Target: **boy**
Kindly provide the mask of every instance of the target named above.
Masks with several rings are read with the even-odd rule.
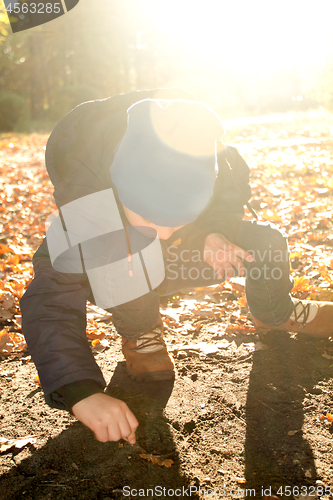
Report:
[[[174,365],[163,340],[163,326],[159,313],[159,297],[188,287],[207,286],[230,278],[233,274],[246,275],[246,292],[248,304],[257,326],[266,330],[272,328],[303,333],[324,338],[332,333],[333,304],[293,301],[290,295],[292,281],[289,275],[289,260],[286,236],[270,224],[243,220],[243,206],[250,198],[249,169],[237,150],[220,142],[223,130],[220,120],[212,110],[182,90],[161,90],[136,92],[78,106],[59,123],[51,135],[46,149],[46,165],[55,189],[54,196],[60,213],[47,231],[47,238],[33,257],[35,276],[21,301],[23,328],[30,352],[38,370],[47,403],[51,406],[68,410],[93,431],[98,441],[125,439],[134,444],[138,422],[125,403],[103,393],[105,382],[90,350],[85,333],[85,306],[88,299],[111,311],[116,330],[122,337],[122,347],[129,373],[136,379],[147,381],[168,379],[174,377]]]

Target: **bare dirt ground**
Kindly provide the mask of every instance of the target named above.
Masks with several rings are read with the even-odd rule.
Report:
[[[14,337],[12,352],[4,352],[0,362],[1,425],[0,458],[0,500],[163,498],[288,498],[329,500],[333,498],[332,436],[333,432],[333,341],[312,339],[274,331],[261,338],[252,326],[247,312],[242,280],[203,290],[190,290],[162,302],[162,312],[167,327],[166,340],[175,358],[176,377],[174,382],[156,382],[149,385],[132,381],[126,372],[119,341],[111,321],[100,312],[90,308],[89,330],[101,341],[92,342],[97,360],[109,384],[106,392],[125,401],[138,418],[137,446],[124,442],[102,444],[96,441],[92,433],[67,413],[51,409],[44,403],[43,394],[36,381],[36,371],[28,353]],[[332,300],[331,229],[333,156],[330,135],[333,130],[332,115],[308,114],[275,118],[273,122],[236,124],[232,139],[253,167],[254,204],[259,211],[290,231],[296,296]],[[40,200],[31,187],[38,181],[42,199],[50,200],[42,208],[43,212],[52,210],[51,190],[42,171],[42,147],[46,137],[34,138],[33,147],[28,141],[28,151],[35,147],[35,167],[23,153],[22,138],[13,139],[5,136],[0,151],[0,160],[9,167],[1,172],[6,200],[10,199],[13,182],[23,197],[22,207],[36,215]],[[28,247],[35,251],[42,237],[42,229],[20,231],[25,239],[15,240],[13,230],[17,206],[11,219],[3,214],[3,231],[0,243],[15,248],[20,262],[11,263],[12,255],[3,252],[1,281],[3,292],[12,293],[14,304],[7,308],[9,318],[2,320],[2,334],[20,334],[17,304],[23,271],[26,284],[31,277],[30,254],[21,249]],[[23,185],[7,176],[15,162]],[[28,165],[33,174],[24,178]]]

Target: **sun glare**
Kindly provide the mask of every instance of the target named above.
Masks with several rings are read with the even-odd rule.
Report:
[[[296,0],[282,0],[278,2],[263,0],[242,0],[238,1],[208,0],[200,4],[185,0],[169,0],[163,4],[154,0],[141,0],[152,23],[169,38],[170,43],[177,47],[183,54],[196,52],[196,58],[218,65],[224,63],[233,67],[236,72],[240,72],[250,66],[280,68],[289,67],[296,63],[301,64],[318,61],[319,57],[333,50],[333,31],[331,27],[333,16],[333,2],[329,0],[319,0],[315,3]]]

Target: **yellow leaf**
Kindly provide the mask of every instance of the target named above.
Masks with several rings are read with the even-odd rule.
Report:
[[[247,301],[245,296],[238,298],[238,304],[242,307],[247,307]]]
[[[278,214],[276,210],[275,209],[273,210],[267,210],[262,212],[263,215],[266,220],[276,222],[281,222],[282,220],[282,219]]]
[[[304,277],[300,277],[298,278],[296,277],[294,281],[294,286],[291,292],[291,293],[295,293],[299,291],[306,291],[310,290],[310,286],[309,279],[308,279]]]

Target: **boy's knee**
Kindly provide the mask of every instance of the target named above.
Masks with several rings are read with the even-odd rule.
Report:
[[[262,223],[257,222],[258,238],[258,248],[263,248],[275,250],[288,251],[287,234],[282,230],[273,224],[268,222]]]
[[[287,236],[285,232],[282,230],[273,225],[270,226],[269,237],[269,241],[272,248],[276,249],[287,250],[288,248],[287,240]]]
[[[245,249],[253,256],[256,266],[259,263],[264,263],[270,266],[280,263],[289,263],[289,251],[286,233],[278,228],[274,224],[267,222],[261,222],[255,221],[250,223],[250,226],[244,226],[245,230],[242,239],[247,239]]]

